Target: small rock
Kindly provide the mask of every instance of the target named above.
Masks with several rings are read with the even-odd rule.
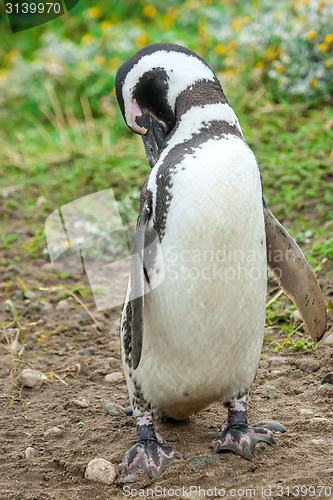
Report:
[[[57,427],[53,427],[45,431],[43,435],[45,439],[46,438],[51,437],[57,435],[61,433],[63,431],[59,428]]]
[[[326,374],[323,378],[321,382],[321,384],[329,383],[327,384],[333,384],[333,372],[330,372]]]
[[[105,407],[105,411],[107,414],[118,415],[123,413],[124,409],[123,407],[117,404],[111,403],[106,403]]]
[[[259,423],[254,426],[257,427],[263,427],[269,430],[282,433],[286,432],[286,428],[280,423],[277,421],[260,421]]]
[[[52,273],[54,271],[53,264],[50,262],[48,262],[44,264],[43,265],[41,268],[42,271],[45,272]]]
[[[30,369],[26,369],[21,372],[21,373],[17,378],[18,383],[24,387],[27,387],[39,389],[43,383],[47,378],[44,374],[38,371]]]
[[[271,390],[276,390],[276,386],[272,384],[270,384],[266,382],[263,387],[266,389]]]
[[[219,456],[217,455],[204,455],[202,456],[196,457],[190,460],[188,464],[187,463],[187,467],[192,468],[190,467],[197,468],[201,468],[205,466],[208,460],[212,460],[218,462],[221,460]]]
[[[65,310],[68,309],[69,305],[68,301],[66,300],[61,300],[61,301],[57,303],[56,308],[57,311]]]
[[[85,478],[89,480],[100,482],[106,484],[113,484],[116,474],[115,468],[112,463],[102,458],[95,458],[89,462],[86,468],[85,473]]]
[[[83,399],[76,399],[78,400],[74,400],[73,402],[75,405],[80,407],[85,408],[89,406],[89,402],[87,400]]]
[[[54,308],[53,307],[51,303],[45,300],[42,300],[38,302],[38,304],[42,309],[43,311],[48,312],[46,311],[50,311]]]
[[[323,439],[312,439],[310,442],[310,444],[317,446],[323,446],[321,445],[325,444],[325,440]]]
[[[322,472],[327,473],[333,474],[333,468],[329,468],[322,470]]]
[[[302,415],[313,415],[315,412],[309,409],[301,409],[299,410]]]
[[[270,366],[280,366],[282,364],[286,363],[286,359],[284,357],[280,356],[272,356],[268,358],[268,360],[270,364]]]
[[[30,447],[26,448],[24,452],[25,456],[26,459],[28,460],[32,458],[35,453],[35,449],[33,447]]]
[[[121,478],[119,482],[122,483],[132,483],[137,481],[137,476],[133,475],[129,476],[126,477],[122,478]]]
[[[318,370],[319,370],[320,366],[319,362],[315,360],[309,359],[308,360],[304,360],[299,363],[298,362],[298,367],[301,371],[311,373],[309,372],[314,372]]]
[[[24,298],[31,300],[34,300],[36,297],[36,293],[32,292],[34,291],[29,290],[25,290],[24,293]]]
[[[133,414],[133,409],[130,405],[129,407],[124,408],[124,413],[128,416],[132,416]]]
[[[91,320],[91,315],[86,311],[82,311],[80,314],[80,320],[82,321]]]
[[[121,372],[115,372],[110,374],[104,375],[106,376],[104,378],[106,382],[115,383],[115,384],[121,382],[124,378],[124,374]]]
[[[90,350],[86,349],[83,349],[79,350],[79,355],[91,356],[92,354],[92,352]]]
[[[323,344],[326,344],[333,345],[333,333],[331,333],[323,340]]]

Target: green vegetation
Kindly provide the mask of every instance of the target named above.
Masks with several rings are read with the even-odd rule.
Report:
[[[28,260],[41,255],[45,247],[44,220],[57,208],[81,196],[112,187],[119,202],[119,208],[124,224],[135,220],[140,187],[149,170],[140,138],[126,128],[116,103],[114,85],[116,70],[125,59],[146,44],[160,41],[184,44],[206,58],[220,79],[229,101],[239,118],[245,137],[261,163],[265,199],[274,213],[286,226],[305,251],[312,267],[327,274],[331,273],[328,261],[333,258],[333,214],[332,177],[333,112],[330,105],[333,95],[333,16],[331,0],[292,0],[239,2],[210,0],[171,0],[161,3],[156,0],[98,1],[92,6],[83,0],[69,13],[44,25],[15,34],[11,33],[6,15],[0,16],[2,39],[0,49],[0,248],[8,253],[0,261],[8,268],[14,260],[20,260],[18,246]],[[268,308],[268,323],[284,322],[292,332],[292,319],[284,301],[278,300]],[[29,230],[30,236],[23,241],[17,237],[10,214],[19,212]],[[292,350],[313,348],[305,341],[296,341],[289,346]],[[59,276],[59,280],[67,279],[67,275]]]

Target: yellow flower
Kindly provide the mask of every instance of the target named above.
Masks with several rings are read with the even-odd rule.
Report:
[[[320,46],[319,45],[321,51],[325,52],[327,50],[328,46],[326,43],[321,43]]]
[[[97,7],[92,7],[87,9],[87,13],[90,18],[94,18],[95,19],[101,17],[102,13],[101,9],[100,8],[96,6]]]
[[[325,68],[326,67],[328,68],[331,67],[332,63],[331,60],[328,59],[324,61]]]
[[[232,79],[236,74],[236,70],[234,68],[230,68],[223,72],[223,77],[226,79]]]
[[[328,44],[332,43],[333,41],[333,34],[330,34],[326,35],[325,39],[325,43]]]
[[[9,71],[4,69],[0,69],[0,82],[1,80],[3,81],[7,79],[9,72]]]
[[[237,19],[236,19],[232,22],[231,26],[234,31],[240,31],[242,27],[242,23]]]
[[[101,66],[105,65],[106,60],[104,56],[95,56],[94,61],[97,66]]]
[[[113,57],[115,58],[111,58],[109,64],[112,69],[116,69],[117,68],[121,65],[121,60],[117,57]]]
[[[256,64],[256,68],[263,69],[264,67],[264,62],[260,60],[260,62],[259,60]]]
[[[278,73],[282,73],[284,70],[285,69],[283,65],[282,64],[276,67],[277,74]]]
[[[313,30],[314,31],[311,31],[307,33],[307,37],[308,39],[312,39],[316,37],[317,35],[317,31]]]
[[[106,31],[110,29],[113,25],[113,22],[110,20],[105,20],[100,23],[100,29],[101,27],[102,31]]]
[[[4,64],[7,65],[12,65],[16,60],[19,57],[20,53],[17,49],[12,49],[12,50],[8,52],[4,59]]]
[[[156,8],[154,6],[148,5],[145,8],[144,6],[143,13],[144,17],[150,18],[154,18],[156,14]]]
[[[148,44],[150,40],[150,38],[146,33],[141,35],[135,39],[135,44],[140,47],[142,47]]]
[[[178,16],[179,18],[179,11],[169,9],[171,10],[167,12],[163,19],[163,23],[166,29],[167,29],[171,28],[174,24],[177,18]]]
[[[93,43],[94,39],[93,35],[89,33],[85,34],[82,38],[82,43],[85,45],[89,45]]]
[[[202,37],[208,36],[209,32],[207,26],[203,25],[200,25],[198,29],[198,33],[202,36],[204,36]]]
[[[247,24],[251,23],[251,17],[247,15],[248,16],[245,16],[242,18],[242,22],[245,24]]]
[[[238,47],[237,43],[233,41],[230,41],[228,44],[228,50],[233,51],[235,51]]]
[[[283,15],[281,11],[277,11],[273,14],[275,15],[273,16],[275,20],[279,20],[282,19]]]
[[[310,82],[310,87],[313,88],[317,87],[318,83],[318,80],[316,79],[312,79]]]
[[[218,44],[215,48],[215,52],[219,55],[223,55],[226,51],[226,47],[224,45],[220,44]]]

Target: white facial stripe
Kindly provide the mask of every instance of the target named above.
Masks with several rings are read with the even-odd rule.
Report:
[[[160,67],[165,70],[169,78],[169,87],[167,99],[173,109],[177,98],[181,92],[191,85],[200,80],[204,79],[214,81],[214,75],[208,66],[196,57],[180,52],[161,50],[145,56],[138,61],[129,72],[125,78],[122,91],[125,107],[125,117],[128,124],[131,115],[132,95],[132,91],[141,76],[146,72],[155,67]]]

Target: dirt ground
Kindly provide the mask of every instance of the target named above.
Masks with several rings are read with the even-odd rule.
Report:
[[[16,220],[14,229],[20,236],[18,243],[1,252],[1,319],[12,320],[12,314],[5,310],[4,302],[10,296],[20,316],[21,333],[16,351],[25,346],[20,358],[24,364],[9,352],[4,333],[1,331],[0,358],[1,415],[0,444],[0,500],[101,500],[139,497],[194,498],[202,497],[211,498],[333,498],[333,385],[321,385],[322,378],[333,369],[333,338],[332,316],[325,339],[313,353],[292,353],[287,348],[275,353],[270,344],[265,342],[259,370],[254,386],[249,412],[249,422],[253,425],[263,420],[276,420],[285,426],[286,433],[275,432],[277,446],[271,447],[259,443],[250,462],[230,452],[216,455],[208,448],[227,412],[221,405],[215,404],[184,422],[158,421],[157,428],[170,446],[183,453],[184,459],[173,462],[156,481],[141,476],[136,483],[122,483],[119,471],[123,456],[136,440],[135,420],[120,409],[117,414],[106,414],[105,403],[114,403],[125,408],[130,406],[124,377],[115,383],[105,382],[105,375],[122,371],[118,330],[120,308],[96,313],[91,294],[83,300],[95,316],[98,325],[72,296],[62,300],[57,290],[59,283],[68,288],[76,283],[74,278],[63,279],[53,274],[46,258],[27,259],[19,248],[28,235],[25,227]],[[84,479],[85,469],[89,461],[98,456],[114,463],[118,476],[111,486]],[[33,368],[45,374],[47,379],[40,389],[19,388],[19,373],[25,368]],[[326,268],[321,276],[321,283],[328,293],[327,299],[332,300],[333,288],[325,274]],[[267,336],[281,340],[281,332],[273,327]],[[5,260],[20,254],[23,258],[10,266]],[[57,434],[45,436],[44,432],[53,427],[61,429]],[[11,384],[13,362],[17,369],[13,388]],[[27,459],[25,450],[30,446],[35,450]],[[90,350],[90,355],[79,354],[82,349]],[[274,282],[270,282],[269,291],[276,290]],[[85,399],[89,406],[78,406]],[[31,293],[22,293],[24,287]],[[7,338],[14,334],[9,330]]]

